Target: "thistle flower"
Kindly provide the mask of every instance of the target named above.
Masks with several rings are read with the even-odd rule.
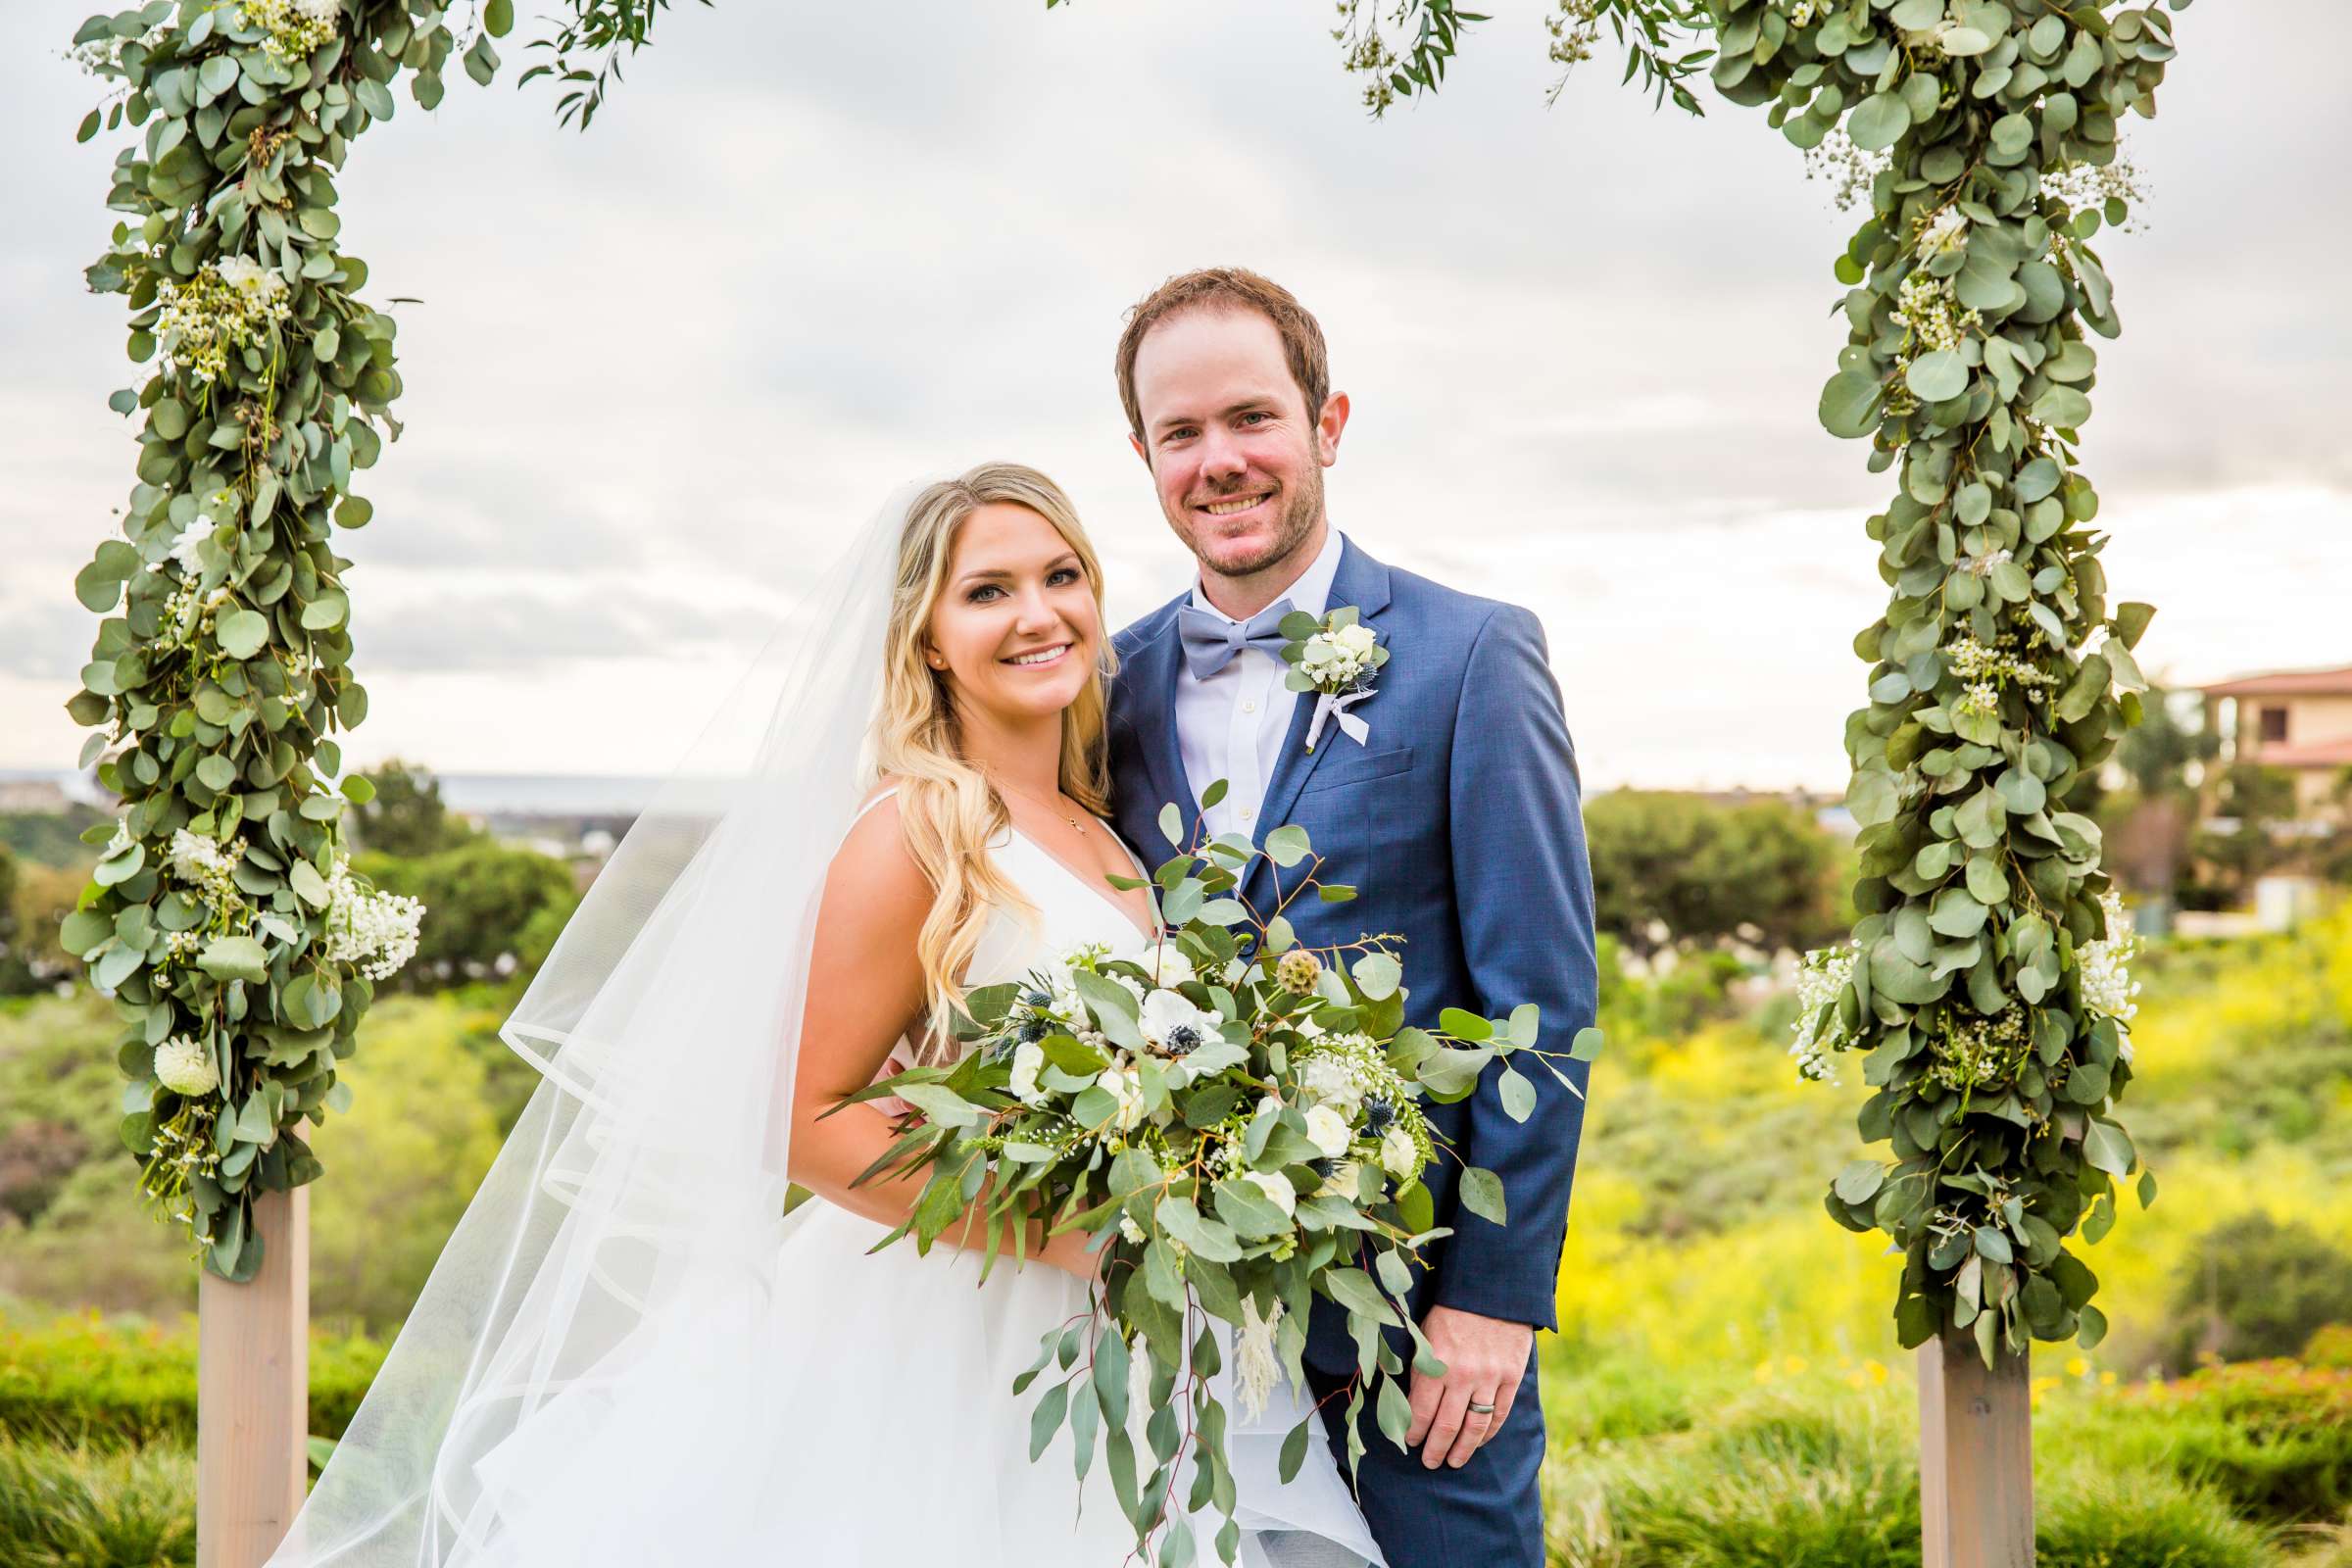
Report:
[[[1285,990],[1303,996],[1312,993],[1320,977],[1322,964],[1312,952],[1302,948],[1294,948],[1280,956],[1275,965],[1275,981]]]

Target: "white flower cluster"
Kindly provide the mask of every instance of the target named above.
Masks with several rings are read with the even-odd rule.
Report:
[[[204,1044],[185,1034],[168,1038],[155,1052],[153,1069],[163,1087],[184,1097],[194,1098],[214,1094],[220,1087],[218,1071],[211,1052]]]
[[[1804,150],[1803,159],[1806,179],[1821,178],[1832,186],[1832,201],[1842,212],[1869,198],[1878,176],[1891,166],[1891,151],[1865,151],[1855,146],[1843,128],[1833,128],[1816,147]]]
[[[1299,666],[1320,690],[1345,692],[1352,688],[1372,666],[1371,657],[1377,645],[1373,631],[1359,622],[1330,630],[1318,631],[1306,639]]]
[[[1993,1017],[1973,1016],[1955,1023],[1947,1013],[1945,1032],[1934,1039],[1931,1049],[1934,1059],[1926,1075],[1954,1093],[2005,1082],[2022,1065],[2028,1043],[2025,1009],[2014,1002]]]
[[[201,564],[198,552],[200,544],[208,538],[216,525],[216,520],[208,514],[200,512],[173,538],[163,559],[148,564],[150,573],[161,573],[167,563],[176,564],[184,577],[193,580],[201,575]]]
[[[239,9],[246,25],[265,32],[263,49],[281,60],[306,58],[335,34],[342,16],[341,0],[242,0]]]
[[[1796,974],[1796,992],[1799,1009],[1788,1054],[1795,1057],[1799,1078],[1810,1081],[1838,1083],[1831,1053],[1842,1043],[1843,1034],[1837,1010],[1838,998],[1851,979],[1859,945],[1850,941],[1842,947],[1813,950],[1805,955]]]
[[[1403,1079],[1388,1061],[1379,1044],[1366,1034],[1352,1033],[1321,1036],[1297,1057],[1297,1079],[1305,1110],[1308,1137],[1326,1158],[1340,1159],[1354,1152],[1360,1144],[1370,1145],[1384,1171],[1401,1183],[1415,1178],[1433,1152]],[[1345,1165],[1330,1179],[1342,1193],[1353,1191],[1353,1171]]]
[[[2120,198],[2134,207],[2143,199],[2139,173],[2132,159],[2120,155],[2105,166],[2077,162],[2056,172],[2044,172],[2040,177],[2040,192],[2044,197],[2053,198],[2072,213],[2101,208],[2109,198]],[[2135,230],[2137,218],[2128,217],[2122,227],[2127,233]]]
[[[1955,206],[1944,208],[1921,225],[1914,252],[1923,264],[1937,255],[1962,248],[1966,242],[1969,219]]]
[[[125,49],[133,44],[150,51],[171,31],[171,23],[165,22],[150,27],[134,38],[109,36],[78,44],[62,56],[88,74],[110,78],[122,74],[122,57]]]
[[[157,286],[161,310],[155,329],[165,368],[174,373],[184,370],[208,385],[226,372],[228,353],[246,346],[289,317],[291,308],[284,276],[243,256],[233,256],[205,264],[186,284],[166,277]]]
[[[167,852],[167,864],[172,874],[184,884],[197,890],[201,901],[217,912],[237,907],[243,903],[232,878],[243,852],[241,843],[233,841],[225,845],[210,837],[184,828],[175,831]]]
[[[1789,25],[1800,28],[1807,26],[1814,21],[1817,11],[1815,0],[1795,0],[1786,8]]]
[[[350,858],[337,855],[334,873],[326,879],[326,958],[329,963],[356,963],[367,978],[379,981],[416,956],[416,927],[424,917],[424,902],[400,894],[363,888],[352,875]]]
[[[1546,28],[1552,40],[1548,50],[1548,59],[1565,70],[1590,59],[1598,40],[1601,24],[1601,0],[1560,0],[1555,10],[1546,20]]]
[[[2056,677],[2016,656],[2007,649],[2012,639],[2004,633],[1999,646],[1987,646],[1967,632],[1940,650],[1947,667],[1966,687],[1955,707],[1963,713],[1989,714],[1996,712],[2003,682],[2015,682],[2034,702],[2045,701]]]
[[[1896,306],[1891,314],[1895,322],[1906,327],[1922,350],[1956,350],[1969,330],[1983,325],[1980,312],[1962,309],[1952,280],[1931,276],[1923,270],[1910,273],[1899,286]]]
[[[2128,1025],[2137,1012],[2135,998],[2141,987],[2130,977],[2129,963],[2136,949],[2136,939],[2120,895],[2111,887],[2099,900],[2106,917],[2108,936],[2083,945],[2077,954],[2084,1005],[2090,1010],[2113,1018],[2121,1025]],[[2124,1045],[2125,1060],[2131,1059],[2128,1039]]]
[[[216,611],[232,596],[232,586],[224,580],[209,593],[203,592],[198,581],[188,580],[183,582],[167,597],[162,608],[160,643],[167,648],[187,644],[200,632],[210,632]]]

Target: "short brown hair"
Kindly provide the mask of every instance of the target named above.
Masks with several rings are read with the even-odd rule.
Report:
[[[1240,267],[1196,270],[1170,278],[1131,309],[1117,347],[1115,367],[1119,393],[1133,434],[1140,441],[1144,432],[1133,371],[1142,340],[1152,326],[1172,316],[1194,309],[1238,309],[1254,311],[1269,318],[1279,334],[1292,374],[1304,399],[1307,419],[1316,420],[1329,395],[1330,378],[1325,339],[1316,320],[1286,288],[1259,274]]]

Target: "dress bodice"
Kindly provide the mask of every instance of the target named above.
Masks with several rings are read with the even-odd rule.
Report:
[[[1017,827],[1007,827],[988,847],[997,870],[1029,901],[1030,909],[999,908],[993,912],[963,975],[967,990],[1018,980],[1073,947],[1095,943],[1106,944],[1113,956],[1132,958],[1152,944],[1108,884],[1096,886],[1090,874],[1068,866]],[[903,1071],[914,1063],[913,1044],[902,1037],[875,1077],[875,1082]],[[1101,831],[1121,847],[1137,876],[1147,875],[1139,859],[1108,823],[1096,819]],[[893,1097],[873,1102],[887,1111],[902,1108]],[[870,809],[894,792],[878,794],[863,809]]]

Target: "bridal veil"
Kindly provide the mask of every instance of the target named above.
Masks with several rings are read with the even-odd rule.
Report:
[[[750,1527],[758,1500],[714,1436],[752,1429],[760,1364],[776,1351],[757,1336],[777,1278],[789,1117],[810,931],[827,865],[871,778],[867,749],[903,518],[920,485],[906,485],[871,518],[830,569],[811,581],[612,856],[499,1033],[544,1076],[435,1266],[376,1378],[277,1553],[271,1568],[418,1568],[504,1562],[514,1525],[540,1543],[565,1534],[566,1522],[531,1516],[535,1500],[607,1478],[649,1515]],[[582,1552],[614,1562],[634,1544],[584,1519]]]

